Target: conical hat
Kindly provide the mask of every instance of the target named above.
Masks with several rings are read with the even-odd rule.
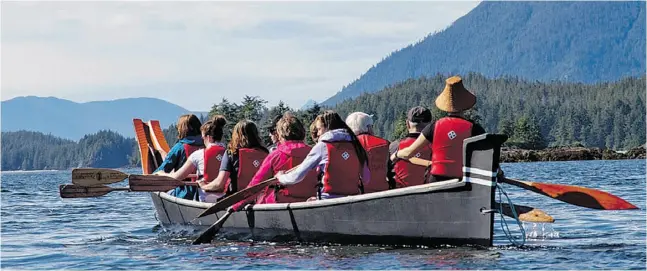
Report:
[[[454,76],[446,79],[446,85],[443,91],[437,98],[435,102],[436,106],[441,110],[446,112],[455,113],[463,111],[471,108],[475,105],[476,101],[476,96],[474,95],[465,88],[462,82],[462,79],[458,76]]]

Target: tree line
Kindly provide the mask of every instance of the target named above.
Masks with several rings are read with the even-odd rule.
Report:
[[[592,84],[528,81],[512,77],[490,79],[478,74],[467,74],[463,79],[465,86],[477,96],[477,105],[465,115],[480,124],[490,133],[504,133],[510,137],[506,145],[529,149],[539,149],[549,146],[579,146],[618,149],[627,149],[645,144],[645,76],[628,78],[613,82]],[[362,111],[374,115],[374,129],[378,135],[390,140],[401,138],[407,133],[405,123],[407,110],[413,106],[420,105],[430,108],[434,120],[442,117],[446,114],[435,107],[434,100],[444,87],[446,77],[438,75],[409,80],[386,88],[380,92],[362,95],[354,99],[345,101],[331,108],[315,105],[306,110],[294,110],[281,101],[276,106],[268,107],[267,101],[257,96],[245,96],[240,104],[224,99],[213,105],[208,116],[199,116],[203,122],[214,115],[221,114],[227,118],[225,141],[229,140],[231,130],[239,120],[248,119],[256,122],[267,146],[271,144],[266,126],[275,117],[291,110],[303,121],[306,131],[317,115],[326,109],[333,109],[344,117],[353,111]],[[76,167],[114,167],[139,166],[140,155],[135,139],[124,137],[112,131],[102,131],[86,136],[77,142],[35,132],[2,132],[2,170],[66,169]],[[170,124],[163,132],[170,146],[178,141],[175,124]],[[313,144],[309,136],[306,143]]]

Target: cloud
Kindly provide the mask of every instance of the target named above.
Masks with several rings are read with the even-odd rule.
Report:
[[[244,94],[261,96],[272,104],[282,100],[297,108],[309,99],[322,100],[332,95],[391,52],[419,40],[430,33],[440,30],[476,6],[476,2],[146,2],[3,2],[1,22],[2,100],[25,95],[54,96],[81,101],[147,96],[163,98],[192,110],[206,110],[223,97],[237,102]]]

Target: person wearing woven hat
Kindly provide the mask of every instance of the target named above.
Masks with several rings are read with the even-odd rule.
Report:
[[[419,136],[414,143],[407,147],[395,152],[391,157],[392,162],[398,159],[408,159],[414,156],[417,152],[430,143],[432,144],[432,150],[431,169],[432,181],[440,181],[462,177],[462,170],[463,140],[467,138],[485,133],[485,131],[480,125],[464,118],[464,112],[474,106],[476,102],[476,96],[464,87],[462,80],[459,76],[454,76],[447,79],[445,88],[435,101],[436,106],[441,110],[447,112],[447,116],[440,119],[424,128]]]
[[[389,141],[380,137],[374,135],[372,115],[367,114],[363,112],[353,112],[346,117],[346,123],[357,136],[360,143],[367,153],[369,162],[369,166],[371,174],[371,181],[363,187],[365,193],[384,191],[389,189],[389,184],[387,180],[387,164],[389,160],[389,150],[388,152]]]
[[[424,184],[427,170],[424,166],[416,165],[411,163],[406,160],[399,160],[394,162],[389,159],[387,175],[391,189],[396,188],[401,188],[416,185]],[[389,147],[389,151],[390,155],[413,144],[420,135],[422,130],[432,122],[432,115],[430,110],[421,106],[417,106],[410,109],[407,114],[406,125],[409,133],[403,138],[392,142]],[[415,153],[414,157],[427,160],[431,160],[431,143]]]

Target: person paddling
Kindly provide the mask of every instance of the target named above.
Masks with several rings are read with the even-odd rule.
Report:
[[[427,169],[423,166],[413,164],[405,160],[399,160],[395,163],[389,160],[387,173],[389,182],[391,188],[401,188],[416,185],[424,184]],[[422,129],[431,123],[432,115],[430,110],[421,106],[417,106],[410,109],[407,114],[406,125],[409,133],[403,138],[392,142],[389,147],[389,151],[390,155],[394,154],[397,150],[403,149],[411,145],[420,136]],[[432,147],[429,143],[415,153],[414,157],[427,160],[431,160]]]
[[[198,182],[204,185],[208,184],[217,177],[226,149],[226,145],[221,141],[223,137],[226,120],[224,116],[220,115],[216,115],[210,120],[204,123],[200,128],[203,140],[206,144],[206,148],[197,150],[190,155],[188,159],[180,169],[172,173],[155,173],[159,175],[166,175],[174,178],[180,180],[187,178],[190,174],[195,172],[199,178]],[[190,196],[184,197],[205,202],[213,202],[224,195],[224,191],[213,192],[209,192],[199,189],[198,193],[194,193]]]
[[[371,175],[371,180],[370,184],[364,186],[364,193],[369,193],[389,190],[389,185],[387,179],[387,163],[389,160],[389,153],[388,149],[389,145],[389,141],[374,135],[373,126],[373,121],[372,116],[362,112],[355,112],[348,115],[346,119],[346,123],[357,136],[359,141],[367,153]]]
[[[171,148],[161,164],[153,173],[159,172],[170,173],[179,169],[185,162],[192,153],[200,149],[204,148],[204,143],[200,133],[201,123],[198,117],[193,114],[181,115],[177,123],[178,138],[180,140]],[[184,186],[172,191],[171,195],[182,198],[189,199],[193,199],[197,191],[194,186]],[[197,178],[191,178],[190,181],[195,181]]]
[[[276,151],[270,153],[264,160],[248,187],[253,186],[274,176],[277,172],[288,170],[300,164],[306,157],[312,148],[304,143],[306,132],[302,122],[296,117],[290,113],[285,113],[278,122],[276,126],[278,139]],[[314,188],[318,185],[317,175],[315,170],[310,170],[302,181],[294,185],[288,186],[279,185],[267,188],[264,193],[260,194],[255,204],[274,203],[281,203],[300,202],[305,201],[309,198],[316,195],[316,191]],[[252,203],[253,199],[245,201],[242,201],[233,206],[233,210],[238,211],[248,203]]]
[[[200,183],[200,187],[207,192],[219,192],[224,191],[226,195],[230,195],[247,186],[269,152],[263,145],[257,127],[253,122],[246,120],[240,120],[232,130],[232,137],[222,161],[218,175],[212,182],[206,183]]]
[[[315,121],[319,141],[314,146],[300,166],[288,173],[277,172],[276,177],[281,185],[287,186],[296,184],[304,180],[311,170],[316,169],[319,173],[319,186],[317,199],[325,199],[360,194],[360,185],[367,185],[370,181],[370,173],[367,155],[356,136],[339,115],[332,110],[328,110],[318,116]]]
[[[463,139],[485,133],[485,131],[480,125],[464,118],[464,112],[474,106],[476,102],[476,97],[464,87],[462,80],[459,76],[454,76],[446,79],[446,85],[443,91],[437,98],[435,102],[436,106],[441,110],[449,113],[447,116],[440,119],[424,128],[419,136],[410,146],[397,151],[391,156],[391,160],[402,159],[408,159],[412,157],[420,150],[432,143],[432,163],[431,172],[432,181],[440,181],[462,177],[462,171]]]

